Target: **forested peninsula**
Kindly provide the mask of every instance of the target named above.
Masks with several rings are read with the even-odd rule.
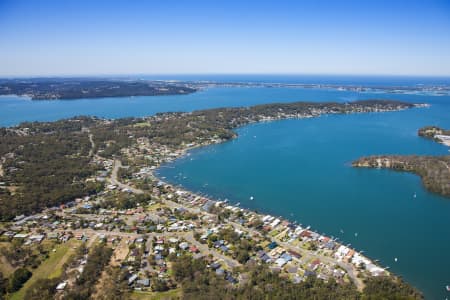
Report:
[[[424,187],[431,192],[450,198],[450,155],[438,156],[403,155],[376,155],[378,156],[363,157],[351,163],[355,167],[384,168],[392,169],[398,171],[410,172],[418,175],[421,177]],[[418,136],[430,139],[448,145],[450,136],[450,130],[446,130],[435,126],[426,126],[418,130]]]
[[[27,122],[11,128],[0,128],[0,208],[0,219],[7,220],[19,214],[29,214],[47,207],[63,204],[76,198],[95,193],[103,189],[102,183],[92,179],[101,168],[92,162],[93,152],[105,159],[121,155],[126,148],[136,144],[139,138],[148,138],[155,147],[167,147],[171,152],[228,140],[236,136],[234,128],[254,122],[294,118],[302,118],[318,116],[324,114],[341,114],[369,112],[391,111],[412,108],[415,104],[388,100],[366,100],[346,103],[323,103],[301,102],[268,104],[239,108],[222,108],[182,113],[161,113],[151,117],[108,120],[91,117],[80,117],[52,122]]]

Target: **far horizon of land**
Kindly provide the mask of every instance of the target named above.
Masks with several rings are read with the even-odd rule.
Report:
[[[84,98],[121,97],[140,96],[147,96],[187,94],[195,92],[196,89],[185,84],[165,82],[161,81],[135,80],[102,79],[98,78],[65,78],[49,79],[45,78],[39,79],[16,79],[0,80],[0,95],[12,95],[25,96],[35,100],[70,100]]]
[[[384,84],[355,84],[311,83],[295,82],[290,83],[267,79],[262,81],[246,80],[216,80],[213,75],[210,80],[190,79],[171,80],[167,79],[136,79],[117,77],[55,77],[9,78],[0,78],[0,95],[16,95],[29,97],[33,100],[71,100],[91,98],[143,96],[177,95],[190,94],[202,89],[216,87],[250,87],[283,88],[326,89],[333,89],[341,91],[348,91],[374,93],[413,94],[428,94],[437,96],[450,95],[450,84],[417,84],[413,85],[403,84],[390,85]]]

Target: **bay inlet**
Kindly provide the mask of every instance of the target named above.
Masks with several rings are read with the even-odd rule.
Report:
[[[417,137],[417,126],[434,118],[436,106],[430,108],[388,113],[324,116],[317,118],[297,120],[287,120],[249,125],[237,130],[239,138],[226,143],[193,150],[189,155],[170,164],[168,168],[160,168],[158,175],[166,177],[167,181],[210,196],[216,199],[227,199],[244,207],[286,218],[307,225],[320,232],[334,236],[360,250],[401,276],[424,292],[428,299],[446,298],[445,286],[450,274],[447,253],[450,253],[450,218],[450,200],[428,192],[422,187],[419,176],[385,170],[364,170],[351,168],[350,162],[360,156],[383,153],[445,155],[449,152],[447,147]]]
[[[228,199],[245,207],[293,220],[329,236],[334,236],[360,250],[401,276],[424,292],[428,299],[444,299],[449,296],[444,286],[450,283],[450,265],[447,253],[450,253],[450,200],[427,192],[422,186],[418,176],[386,170],[354,169],[349,164],[361,156],[376,154],[419,154],[444,155],[449,153],[445,146],[418,137],[416,130],[428,124],[450,129],[450,97],[383,93],[377,94],[319,89],[265,88],[211,88],[193,94],[180,96],[86,99],[66,101],[33,101],[18,97],[0,97],[0,125],[11,126],[24,121],[49,121],[81,115],[91,115],[108,118],[152,115],[159,112],[182,111],[220,107],[245,106],[265,103],[303,101],[349,101],[380,98],[431,104],[431,107],[397,112],[324,116],[317,118],[253,124],[237,130],[238,138],[226,143],[193,150],[186,156],[170,164],[170,168],[162,168],[157,172],[172,184],[179,184],[192,191],[205,193],[216,199]]]

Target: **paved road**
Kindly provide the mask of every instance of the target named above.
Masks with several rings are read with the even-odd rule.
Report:
[[[144,234],[130,233],[115,231],[96,230],[85,228],[87,229],[79,229],[71,231],[75,234],[82,233],[88,235],[89,239],[88,246],[90,246],[99,235],[112,236],[116,236],[124,238],[135,238],[144,236],[148,236],[147,246],[152,246],[152,239],[155,237],[161,237],[167,238],[171,237],[184,238],[189,244],[194,245],[199,249],[200,253],[207,255],[211,255],[217,259],[222,260],[227,264],[230,269],[241,265],[240,263],[230,257],[226,256],[219,252],[214,249],[210,249],[207,245],[199,242],[195,239],[192,231],[186,232],[173,232],[153,233],[155,232]]]
[[[3,177],[4,176],[4,172],[2,163],[0,163],[0,177]]]
[[[92,157],[94,155],[95,143],[93,139],[93,134],[89,133],[89,140],[91,144],[91,148],[89,152],[89,157]]]
[[[276,238],[270,238],[270,239],[280,245],[286,249],[294,251],[302,255],[303,258],[309,261],[309,260],[318,259],[330,265],[335,264],[339,265],[341,267],[346,270],[349,276],[355,284],[359,290],[363,289],[364,285],[363,281],[354,274],[354,269],[352,265],[344,262],[340,262],[330,257],[318,254],[312,251],[304,249],[300,247],[296,247],[288,243],[282,241]],[[228,223],[241,230],[245,230],[255,235],[261,235],[261,233],[253,229],[244,227],[237,223],[228,220]]]
[[[300,253],[305,259],[318,259],[328,264],[336,264],[346,270],[349,276],[359,290],[363,289],[364,285],[363,281],[356,276],[354,267],[351,264],[338,261],[332,258],[315,253],[315,252],[298,247],[292,246],[291,244],[283,242],[276,238],[268,237],[273,241],[287,249]],[[219,253],[213,249],[211,249],[206,245],[198,243],[192,236],[190,242],[196,245],[200,249],[202,253],[207,253],[224,260],[230,266],[240,265],[238,262],[230,258]],[[111,182],[117,182],[117,185],[122,188],[128,188],[134,193],[142,194],[145,191],[128,186],[117,181],[117,174],[118,168],[122,167],[120,160],[115,160],[114,166],[111,178]],[[199,213],[200,209],[196,208],[196,209],[184,206],[178,203],[168,200],[164,200],[163,203],[172,208],[177,208],[182,207],[193,213]],[[237,223],[230,221],[227,222],[240,230],[252,233],[254,235],[263,236],[260,232],[254,229],[245,227]],[[189,237],[187,235],[186,241]],[[198,244],[194,243],[195,240]]]
[[[120,160],[116,159],[114,162],[114,164],[111,175],[110,180],[111,184],[118,186],[121,189],[127,189],[136,194],[142,194],[145,192],[141,190],[122,183],[119,180],[118,182],[117,176],[119,168],[123,168],[122,164]]]
[[[187,232],[181,235],[190,243],[193,244],[199,249],[201,253],[205,253],[209,255],[211,255],[217,259],[221,259],[222,260],[227,264],[230,269],[233,269],[234,267],[241,266],[241,264],[237,261],[229,257],[222,254],[216,250],[214,249],[209,248],[207,244],[203,244],[199,242],[193,237],[193,233],[191,232]]]

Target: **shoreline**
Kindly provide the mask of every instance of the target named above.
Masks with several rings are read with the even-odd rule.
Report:
[[[295,283],[305,280],[309,275],[322,280],[335,279],[339,284],[352,283],[356,289],[362,292],[367,282],[379,278],[397,282],[402,280],[374,260],[335,237],[320,233],[308,226],[304,226],[286,217],[277,217],[273,214],[264,214],[264,209],[258,212],[219,200],[214,197],[191,191],[187,188],[172,184],[157,171],[169,163],[187,156],[193,149],[231,141],[238,137],[237,129],[256,123],[308,118],[331,115],[346,115],[355,113],[388,112],[400,111],[424,106],[424,104],[416,104],[389,100],[375,99],[362,101],[342,103],[330,102],[318,103],[298,102],[286,104],[278,103],[237,108],[223,108],[182,113],[167,113],[154,116],[119,121],[76,119],[90,130],[90,143],[91,149],[98,147],[98,153],[104,153],[104,157],[89,155],[91,162],[102,166],[102,173],[112,171],[109,180],[112,186],[105,186],[105,190],[115,190],[118,185],[121,192],[140,194],[144,193],[168,208],[172,214],[179,209],[195,215],[199,221],[195,231],[206,236],[223,228],[230,229],[245,235],[254,245],[246,254],[251,255],[251,260],[263,263],[273,271],[281,271]],[[122,135],[118,135],[114,141],[119,144],[116,151],[107,152],[111,138],[104,133],[112,129],[126,129]],[[117,174],[122,165],[122,161],[132,169],[130,176],[122,183]],[[107,175],[94,175],[98,172],[86,178],[86,182],[100,178],[104,181]],[[24,134],[20,127],[7,129],[17,135]],[[140,186],[141,180],[149,178],[149,185]],[[40,132],[41,128],[37,125],[36,134],[46,134]],[[287,271],[291,267],[296,267],[296,272]],[[42,126],[46,128],[51,125],[44,122]],[[73,134],[78,134],[79,130],[76,126]],[[120,137],[125,139],[132,142],[121,142]],[[260,251],[264,254],[267,259],[262,257]],[[250,257],[242,261],[247,262]]]
[[[239,211],[253,215],[262,219],[266,218],[279,220],[280,223],[286,222],[295,226],[297,232],[307,231],[312,232],[322,238],[331,240],[337,245],[336,250],[342,247],[342,252],[350,253],[354,252],[351,258],[344,262],[345,254],[341,259],[337,259],[338,264],[343,263],[351,265],[357,271],[357,264],[363,263],[370,266],[373,271],[372,276],[382,276],[399,278],[399,276],[389,271],[390,266],[383,266],[376,260],[371,258],[362,251],[350,246],[350,244],[343,241],[336,237],[326,235],[326,233],[321,234],[310,226],[304,227],[298,220],[292,220],[288,217],[280,216],[275,216],[264,212],[264,209],[257,211],[247,207],[241,207],[240,202],[231,204],[228,199],[223,200],[217,199],[209,195],[202,195],[202,193],[192,191],[181,184],[172,183],[158,173],[159,169],[166,167],[177,160],[185,158],[189,156],[191,151],[218,144],[229,142],[240,137],[236,134],[234,137],[228,140],[202,145],[189,146],[178,150],[176,157],[170,157],[170,159],[162,163],[150,172],[150,175],[154,177],[160,184],[178,193],[185,195],[189,198],[200,199],[205,202],[212,201],[217,206],[234,211]],[[320,114],[318,115],[295,117],[283,119],[263,120],[249,123],[232,129],[233,130],[254,124],[265,122],[271,122],[298,119],[313,118],[336,114]],[[180,202],[173,202],[189,208],[196,208],[202,210],[201,206],[181,200]],[[428,107],[428,104],[415,104],[414,108]],[[360,288],[357,283],[352,280],[356,287]],[[398,112],[407,109],[399,109]],[[265,234],[257,230],[261,235]],[[368,113],[366,112],[355,112],[358,113]]]
[[[360,251],[353,247],[350,247],[350,243],[346,243],[338,238],[319,233],[309,225],[305,227],[299,222],[295,220],[293,221],[286,217],[280,216],[276,216],[259,211],[254,210],[245,207],[241,207],[240,202],[233,204],[229,203],[228,199],[224,200],[218,200],[212,197],[202,195],[188,189],[181,185],[177,186],[163,179],[152,172],[152,176],[158,180],[163,185],[167,188],[169,188],[178,193],[203,201],[202,204],[210,201],[214,202],[214,205],[234,212],[239,211],[258,217],[261,219],[276,220],[280,223],[286,222],[295,226],[295,231],[302,232],[311,232],[321,238],[319,239],[327,239],[335,243],[338,251],[345,253],[340,259],[336,259],[338,265],[342,268],[344,264],[352,265],[353,271],[357,270],[357,264],[364,263],[366,266],[371,265],[371,276],[376,277],[399,277],[399,276],[389,271],[390,267],[388,266],[384,267],[375,260],[366,255],[364,255],[362,250]],[[197,205],[185,201],[176,202],[170,201],[185,207],[192,208]],[[362,291],[362,286],[360,285],[352,279],[352,283],[356,286],[358,290]],[[352,253],[353,251],[352,257],[346,261],[344,261],[348,253]],[[254,229],[258,231],[261,236],[266,236],[258,229]],[[289,246],[301,250],[302,249],[294,245]],[[275,238],[271,238],[267,231],[267,235],[273,242]],[[243,225],[242,225],[244,229],[251,229]],[[200,205],[197,209],[202,210]],[[335,257],[330,256],[331,259],[335,259]],[[282,245],[282,243],[278,243],[278,245]]]

